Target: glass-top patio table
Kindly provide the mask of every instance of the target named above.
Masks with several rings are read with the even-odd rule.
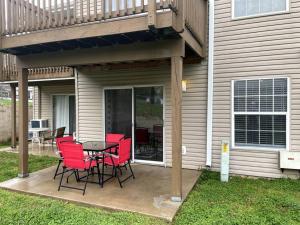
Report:
[[[120,144],[116,143],[103,141],[88,141],[83,143],[83,147],[84,151],[96,153],[99,153],[116,148]]]
[[[96,182],[98,184],[102,187],[103,187],[104,182],[108,181],[109,180],[113,177],[112,174],[105,174],[104,171],[105,167],[103,162],[105,157],[112,157],[112,154],[117,154],[117,151],[113,152],[111,152],[112,149],[116,149],[116,151],[119,144],[117,143],[101,141],[87,141],[81,144],[83,144],[83,150],[89,153],[90,154],[91,152],[93,156],[95,156],[96,161],[97,159],[97,164],[98,176],[99,182]],[[99,163],[102,163],[102,170],[100,173]],[[104,180],[104,176],[110,176],[108,179]],[[105,152],[107,153],[111,153],[110,154],[103,154],[101,154]],[[91,182],[94,183],[95,183],[95,182]]]

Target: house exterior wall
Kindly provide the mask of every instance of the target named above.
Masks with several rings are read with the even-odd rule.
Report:
[[[77,86],[78,86],[77,96],[78,112],[78,133],[80,141],[89,140],[95,140],[104,139],[104,109],[103,88],[120,86],[157,85],[163,85],[165,88],[165,141],[166,165],[170,167],[172,162],[171,139],[171,103],[170,88],[171,70],[169,66],[163,66],[152,68],[137,68],[118,70],[90,69],[92,68],[78,70]],[[198,169],[205,166],[206,144],[206,106],[207,84],[207,64],[205,61],[201,64],[187,65],[184,66],[184,79],[188,81],[187,92],[183,93],[183,107],[182,111],[183,119],[183,143],[187,148],[187,153],[183,157],[183,168]]]
[[[53,95],[69,95],[75,94],[75,86],[73,85],[41,85],[38,87],[34,87],[34,91],[33,110],[33,118],[37,119],[39,118],[38,111],[40,106],[41,108],[41,119],[48,119],[48,123],[51,130],[53,127]],[[38,95],[40,93],[41,96],[40,104],[39,106]],[[40,88],[40,92],[38,91],[38,88]]]
[[[33,119],[39,119],[39,106],[40,108],[39,103],[39,88],[38,86],[34,86],[33,89],[33,102],[32,100],[33,106]]]
[[[215,2],[215,39],[214,84],[213,145],[213,157],[212,166],[214,170],[219,170],[220,166],[220,146],[223,139],[231,140],[231,81],[237,79],[261,78],[270,77],[290,77],[290,83],[290,149],[292,151],[300,151],[300,131],[299,127],[300,121],[300,102],[298,96],[300,92],[300,60],[299,56],[300,44],[300,0],[290,0],[290,12],[273,15],[239,19],[232,19],[232,0],[219,0]],[[286,176],[279,170],[278,161],[279,163],[278,151],[272,150],[267,151],[254,149],[246,150],[233,149],[231,152],[230,171],[234,174],[270,177],[279,177]]]

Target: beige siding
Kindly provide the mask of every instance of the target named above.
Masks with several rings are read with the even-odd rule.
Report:
[[[215,45],[214,112],[213,139],[213,169],[219,169],[220,163],[220,144],[222,139],[231,139],[231,80],[236,79],[272,77],[281,76],[290,78],[291,86],[291,131],[290,140],[291,144],[290,148],[294,151],[299,151],[300,137],[300,102],[297,97],[300,92],[300,57],[299,53],[300,47],[300,0],[290,0],[291,9],[289,13],[235,20],[231,20],[231,0],[219,0],[215,2]],[[277,177],[284,176],[278,168],[278,152],[274,151],[259,151],[254,149],[252,150],[233,150],[231,153],[231,163],[230,168],[232,173],[239,174],[256,176]]]
[[[79,122],[78,127],[80,140],[96,140],[103,139],[104,135],[103,96],[103,88],[108,87],[122,86],[153,85],[164,85],[165,89],[165,140],[166,162],[169,167],[171,164],[171,105],[170,96],[170,67],[166,67],[140,69],[120,70],[110,70],[90,69],[80,70],[78,77],[78,94],[77,99],[79,107],[78,117]],[[207,69],[206,62],[201,65],[186,65],[184,71],[184,77],[188,82],[188,91],[183,94],[183,145],[187,146],[187,154],[183,156],[183,164],[185,168],[198,169],[205,165],[206,115]]]
[[[33,119],[38,119],[39,117],[38,113],[39,115],[39,90],[38,86],[34,86],[33,91],[33,103],[32,101],[33,105]]]
[[[75,86],[73,85],[52,85],[46,86],[48,85],[42,85],[44,86],[40,86],[41,100],[41,118],[44,119],[48,119],[50,129],[51,128],[52,130],[53,122],[53,95],[62,95],[75,94]]]

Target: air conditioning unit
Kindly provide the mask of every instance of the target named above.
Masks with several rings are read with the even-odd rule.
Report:
[[[300,152],[282,151],[280,151],[280,169],[282,170],[287,169],[296,170],[300,170]]]

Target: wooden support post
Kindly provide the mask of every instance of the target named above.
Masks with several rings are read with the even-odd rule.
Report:
[[[18,69],[18,76],[19,98],[19,177],[23,178],[28,176],[28,122],[28,70],[23,68],[22,69]]]
[[[15,149],[16,147],[16,86],[12,84],[10,85],[11,89],[11,101],[12,99],[11,106],[11,148]]]
[[[181,0],[177,2],[176,8],[177,7],[176,13],[173,13],[173,27],[177,32],[182,33],[184,31],[185,25],[185,9],[186,1]]]
[[[156,27],[156,0],[149,0],[148,9],[148,26],[151,30],[152,29]]]
[[[180,56],[173,56],[171,59],[171,93],[172,115],[172,201],[178,202],[182,201],[182,114],[181,110],[182,108],[182,84],[183,62],[183,58]]]

